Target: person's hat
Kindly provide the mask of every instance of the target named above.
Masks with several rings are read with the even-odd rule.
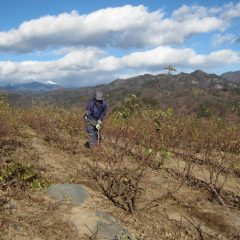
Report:
[[[98,90],[95,92],[95,99],[101,101],[99,100],[104,100],[104,95],[102,91]]]

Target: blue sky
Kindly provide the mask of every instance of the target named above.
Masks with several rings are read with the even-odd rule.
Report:
[[[240,1],[222,1],[218,0],[186,1],[181,0],[171,1],[146,0],[141,1],[101,0],[96,1],[90,0],[86,1],[72,0],[9,0],[0,2],[0,84],[34,81],[53,82],[67,86],[80,86],[93,85],[110,82],[118,78],[124,78],[145,73],[158,74],[164,72],[163,67],[170,64],[176,67],[178,72],[190,72],[200,68],[206,72],[220,74],[224,72],[240,70]]]

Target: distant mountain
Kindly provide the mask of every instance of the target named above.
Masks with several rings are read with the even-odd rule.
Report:
[[[7,98],[12,105],[23,106],[30,105],[33,99],[36,102],[46,101],[51,104],[68,106],[77,105],[85,106],[87,101],[92,98],[93,94],[97,89],[104,91],[110,108],[113,109],[127,94],[131,93],[135,94],[142,99],[144,103],[164,109],[171,107],[177,112],[184,114],[191,114],[200,111],[207,111],[209,108],[214,109],[215,112],[222,115],[232,110],[240,101],[240,82],[233,82],[215,74],[209,74],[200,70],[197,70],[191,73],[181,73],[174,75],[163,74],[155,75],[147,74],[125,79],[117,79],[109,84],[93,87],[89,87],[74,89],[66,89],[64,88],[46,92],[30,92],[27,94],[21,94],[17,92],[12,93],[8,91]]]
[[[181,73],[174,75],[165,75],[167,74],[153,75],[147,74],[127,79],[119,79],[113,82],[108,85],[104,86],[105,89],[110,90],[128,89],[129,90],[138,92],[139,90],[141,95],[147,92],[147,91],[151,91],[153,97],[155,92],[157,96],[161,92],[165,91],[176,92],[176,91],[180,92],[184,92],[193,88],[209,90],[212,89],[221,90],[235,88],[240,86],[240,84],[229,81],[222,77],[215,74],[209,74],[204,72],[200,70],[197,70],[189,74],[185,73]]]
[[[57,89],[62,88],[62,86],[52,83],[48,83],[32,82],[28,82],[26,83],[15,83],[6,85],[1,87],[2,90],[9,91],[27,91],[42,92],[51,91]]]
[[[222,77],[233,82],[239,82],[240,84],[240,71],[235,71],[233,72],[227,72],[221,75],[221,77]]]

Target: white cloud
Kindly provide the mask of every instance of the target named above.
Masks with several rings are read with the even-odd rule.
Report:
[[[240,15],[240,2],[239,2],[235,4],[231,2],[229,3],[224,5],[222,13],[222,16],[226,19],[230,19],[235,17],[239,17]]]
[[[96,65],[96,69],[100,69],[106,71],[113,71],[117,70],[121,68],[121,63],[120,59],[117,59],[119,58],[113,56],[109,56],[109,57],[104,58],[99,61]]]
[[[6,51],[17,52],[19,53],[65,46],[65,47],[84,46],[106,47],[110,46],[122,48],[152,47],[162,45],[168,45],[174,43],[181,43],[187,38],[195,34],[211,32],[217,30],[222,30],[227,27],[229,19],[239,16],[240,3],[236,5],[232,4],[219,8],[208,8],[195,5],[190,7],[185,5],[173,12],[171,18],[166,18],[161,10],[151,12],[144,5],[136,6],[127,5],[122,7],[100,9],[87,15],[80,15],[75,11],[54,16],[46,16],[22,23],[17,29],[12,29],[6,32],[0,32],[0,51]]]
[[[73,69],[71,70],[78,69],[87,69],[90,67],[88,66],[93,66],[98,58],[104,56],[104,52],[102,50],[95,48],[85,48],[87,49],[83,49],[80,51],[74,51],[70,52],[62,58],[56,61],[57,64],[60,69],[69,69],[67,70]]]
[[[67,86],[74,86],[93,85],[111,81],[120,76],[131,76],[145,72],[148,73],[160,72],[164,66],[170,64],[176,66],[176,68],[201,68],[204,70],[212,69],[216,67],[219,67],[234,63],[240,63],[240,53],[227,49],[213,52],[207,55],[197,54],[194,50],[189,48],[179,49],[167,46],[163,46],[148,50],[135,52],[119,58],[113,56],[109,56],[101,50],[94,48],[89,48],[69,53],[60,59],[52,61],[30,61],[16,62],[4,61],[0,62],[0,82],[3,82],[7,80],[21,82],[33,80],[37,81],[46,82],[52,81]]]
[[[187,19],[189,20],[197,18],[203,18],[213,16],[220,13],[222,9],[218,8],[207,8],[202,6],[196,5],[189,6],[185,5],[184,5],[178,9],[174,11],[172,15],[174,19],[179,21],[183,21]]]
[[[69,53],[63,57],[57,60],[51,61],[30,61],[16,62],[4,61],[0,62],[0,81],[5,82],[6,80],[13,81],[22,82],[34,80],[43,82],[52,81],[68,85],[71,80],[76,81],[81,74],[86,72],[90,73],[98,60],[99,59],[104,57],[103,51],[95,48],[86,48],[81,50]]]
[[[240,52],[235,52],[232,50],[226,49],[222,49],[224,50],[221,50],[213,52],[206,57],[206,64],[208,64],[208,61],[213,67],[215,64],[215,67],[227,64],[235,63],[239,62],[240,64]]]
[[[136,52],[126,56],[122,58],[123,63],[128,67],[135,68],[143,68],[150,69],[163,66],[164,65],[170,65],[168,64],[174,65],[178,67],[195,68],[205,68],[205,69],[209,68],[219,67],[227,64],[240,62],[240,53],[232,50],[227,49],[213,52],[208,55],[197,54],[193,49],[188,48],[182,49],[178,49],[170,47],[160,47],[144,52]]]
[[[171,64],[173,65],[181,63],[179,62],[184,62],[184,60],[189,59],[194,53],[195,52],[191,49],[177,49],[169,47],[158,47],[151,50],[146,51],[142,52],[135,52],[123,57],[122,60],[125,65],[129,67],[135,68],[150,67],[158,66],[167,64]]]
[[[213,39],[213,45],[214,47],[219,46],[226,43],[229,44],[233,44],[237,42],[238,37],[236,35],[229,33],[225,33],[223,34],[216,34]]]

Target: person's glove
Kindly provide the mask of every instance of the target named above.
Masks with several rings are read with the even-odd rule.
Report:
[[[96,125],[96,129],[99,130],[100,130],[102,121],[100,120],[98,120]]]

